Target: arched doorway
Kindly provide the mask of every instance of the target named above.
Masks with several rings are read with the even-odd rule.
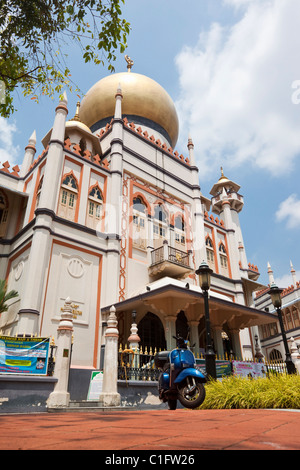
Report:
[[[158,349],[165,350],[166,348],[165,331],[162,323],[158,316],[150,312],[148,312],[141,320],[138,325],[138,334],[141,340],[140,345],[144,350],[146,346],[149,351],[150,346],[152,349],[157,348]]]

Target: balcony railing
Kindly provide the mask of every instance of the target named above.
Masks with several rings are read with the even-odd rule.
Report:
[[[177,264],[182,266],[189,267],[189,257],[188,253],[172,247],[167,246],[167,251],[164,245],[151,252],[151,265],[153,266],[157,264],[161,263],[165,261],[169,261]]]
[[[178,278],[184,277],[192,272],[193,268],[192,270],[190,263],[190,257],[189,253],[183,251],[173,247],[171,247],[165,242],[162,246],[156,249],[151,252],[151,264],[149,268],[149,272],[150,276],[158,277],[167,276]]]

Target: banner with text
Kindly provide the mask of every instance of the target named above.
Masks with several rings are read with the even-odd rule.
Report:
[[[46,375],[47,371],[49,354],[50,338],[23,338],[4,336],[0,336],[0,373],[10,374],[8,373],[17,374],[40,375]]]
[[[236,376],[243,377],[251,378],[266,377],[267,370],[265,364],[261,363],[250,362],[232,361],[233,374]]]
[[[231,364],[230,361],[222,360],[216,360],[216,368],[217,378],[221,378],[226,376],[230,376],[232,372],[231,368]],[[203,373],[205,374],[206,372],[206,366],[205,359],[196,359],[196,365],[199,370]]]

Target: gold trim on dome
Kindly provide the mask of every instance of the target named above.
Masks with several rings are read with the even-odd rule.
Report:
[[[115,110],[115,98],[116,92],[120,84],[123,96],[122,105],[122,115],[138,116],[147,119],[159,125],[166,131],[170,138],[172,147],[174,148],[178,139],[179,125],[178,118],[174,103],[166,91],[157,82],[146,76],[134,73],[123,72],[108,76],[97,82],[87,93],[82,101],[80,109],[80,120],[86,124],[90,128],[98,122],[104,119],[113,117]]]

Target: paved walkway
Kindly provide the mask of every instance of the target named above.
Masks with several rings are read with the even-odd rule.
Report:
[[[121,410],[123,411],[48,413],[21,415],[0,415],[0,450],[84,450],[129,451],[122,455],[130,455],[130,451],[145,450],[156,451],[155,454],[176,450],[182,453],[188,450],[219,450],[223,449],[234,450],[300,450],[300,412],[272,410],[230,410],[198,411],[179,410],[175,411],[163,410]],[[113,455],[111,451],[106,455]]]

